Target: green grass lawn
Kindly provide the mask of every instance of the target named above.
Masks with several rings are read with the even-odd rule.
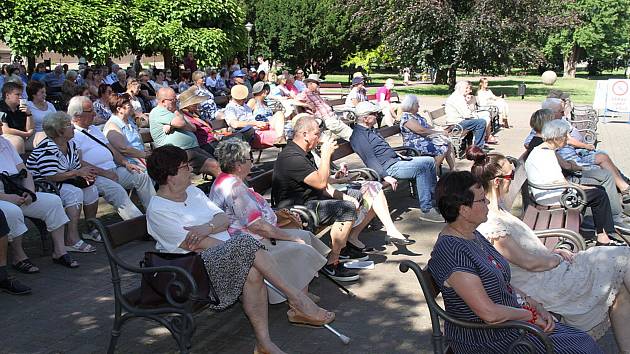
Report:
[[[559,77],[555,84],[551,86],[543,85],[539,77],[531,75],[523,76],[510,76],[490,77],[490,88],[495,95],[505,94],[507,100],[522,100],[517,94],[518,84],[526,83],[526,91],[525,100],[540,102],[546,97],[550,89],[558,89],[569,93],[574,103],[592,104],[597,80],[605,80],[609,78],[623,78],[623,71],[612,74],[595,77],[588,77],[584,74],[579,74],[576,78],[572,79]],[[440,96],[445,97],[450,94],[447,85],[420,84],[406,87],[402,85],[402,77],[395,74],[372,73],[372,82],[369,86],[369,93],[375,92],[377,86],[381,86],[386,79],[392,77],[395,81],[397,86],[395,90],[402,94],[411,93],[423,96]],[[345,87],[348,83],[346,74],[330,74],[326,76],[326,82],[341,82]],[[458,79],[470,79],[475,89],[478,83],[479,75],[467,75],[458,72]]]

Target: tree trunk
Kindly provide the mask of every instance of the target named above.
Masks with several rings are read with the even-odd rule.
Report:
[[[27,69],[28,77],[30,78],[33,74],[35,69],[36,63],[36,58],[33,56],[28,56],[27,59]]]
[[[564,60],[564,72],[563,77],[575,78],[578,56],[578,48],[576,44],[574,44],[569,53],[565,55]]]
[[[161,54],[162,54],[164,62],[164,68],[173,70],[172,65],[173,67],[173,55],[171,51],[167,49],[163,50]]]
[[[454,91],[455,86],[456,82],[456,72],[457,68],[455,66],[451,66],[448,70],[448,79],[449,91]]]
[[[435,76],[434,84],[447,84],[448,69],[438,69]]]

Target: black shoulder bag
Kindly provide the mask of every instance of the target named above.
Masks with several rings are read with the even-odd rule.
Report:
[[[218,305],[219,299],[213,287],[206,270],[204,262],[200,255],[194,252],[190,252],[185,254],[153,252],[145,252],[144,260],[139,263],[141,267],[175,266],[181,268],[190,274],[195,281],[197,286],[197,294],[193,294],[193,298],[196,303]],[[150,274],[143,273],[141,281],[141,291],[140,304],[149,307],[175,303],[182,304],[188,300],[191,290],[183,287],[187,283],[179,274],[168,272],[158,272]],[[169,302],[167,298],[167,292],[169,293],[172,302]]]
[[[0,173],[0,179],[4,187],[4,194],[13,194],[21,196],[25,193],[31,196],[32,201],[35,202],[37,198],[36,194],[30,190],[24,187],[24,180],[27,176],[27,172],[26,169],[22,169],[16,174],[10,175],[6,172]]]

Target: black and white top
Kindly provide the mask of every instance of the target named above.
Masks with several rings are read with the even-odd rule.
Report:
[[[81,163],[77,146],[73,141],[68,141],[68,154],[66,155],[60,151],[54,141],[47,137],[38,144],[28,157],[26,164],[27,168],[32,174],[36,178],[51,176],[68,171],[75,170],[81,168]]]

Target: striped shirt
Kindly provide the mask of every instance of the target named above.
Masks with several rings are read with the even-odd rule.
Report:
[[[458,319],[478,323],[483,322],[453,288],[444,284],[454,272],[469,273],[478,276],[486,294],[493,303],[516,308],[520,307],[517,301],[515,293],[510,284],[511,276],[509,264],[484,236],[475,231],[475,241],[447,235],[439,236],[428,263],[428,269],[442,292],[445,308],[448,313]],[[473,354],[490,353],[507,353],[511,345],[520,335],[517,329],[476,329],[464,328],[446,321],[444,327],[450,348],[456,353],[469,353]],[[554,346],[554,353],[571,354],[604,353],[594,340],[586,333],[561,323],[557,323],[554,331],[548,335]],[[544,353],[544,347],[541,341],[529,334],[528,339],[533,346],[535,353]]]
[[[35,148],[28,157],[26,164],[27,168],[35,178],[39,178],[56,175],[56,174],[81,168],[81,163],[77,146],[72,140],[67,143],[68,149],[68,154],[66,155],[60,151],[57,145],[49,138],[45,138]]]

